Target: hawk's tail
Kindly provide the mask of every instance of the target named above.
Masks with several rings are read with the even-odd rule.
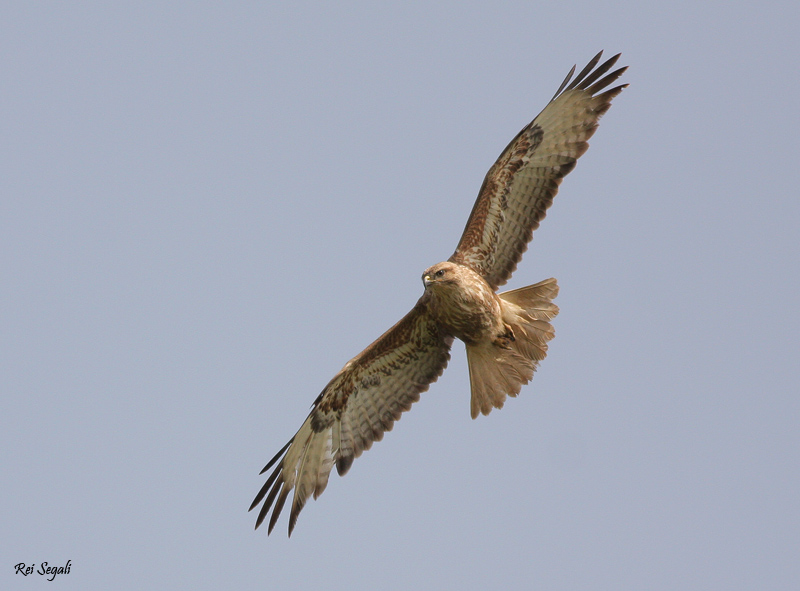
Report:
[[[534,285],[498,294],[503,304],[503,319],[513,333],[513,338],[502,338],[466,346],[471,386],[471,413],[473,420],[480,413],[488,415],[492,408],[502,408],[507,396],[516,396],[523,385],[531,380],[539,361],[545,358],[547,351],[547,342],[554,337],[554,330],[549,321],[557,315],[558,307],[551,301],[559,294],[556,280],[551,278]]]

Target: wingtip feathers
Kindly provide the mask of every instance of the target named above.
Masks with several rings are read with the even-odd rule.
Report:
[[[621,56],[621,52],[616,54],[598,66],[603,53],[602,49],[600,52],[593,57],[573,80],[572,75],[577,67],[573,66],[566,78],[557,91],[552,100],[554,100],[563,94],[572,90],[580,90],[588,92],[591,95],[601,90],[617,79],[627,70],[627,66],[619,68],[601,79],[599,79],[615,65]],[[626,86],[622,84],[622,89]]]

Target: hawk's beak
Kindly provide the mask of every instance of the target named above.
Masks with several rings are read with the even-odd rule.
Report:
[[[431,276],[427,274],[425,276],[424,274],[423,281],[424,285],[426,288],[430,285],[431,281]]]

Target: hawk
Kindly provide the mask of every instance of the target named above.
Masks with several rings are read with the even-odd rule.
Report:
[[[545,357],[554,332],[550,322],[559,311],[553,301],[559,290],[555,279],[498,294],[496,290],[510,278],[557,192],[562,178],[574,168],[577,160],[588,148],[587,141],[594,133],[602,116],[627,83],[608,89],[626,70],[625,66],[611,72],[620,54],[600,64],[600,51],[573,80],[574,66],[544,110],[512,140],[486,175],[454,255],[423,271],[424,292],[410,312],[340,370],[316,398],[309,414],[296,434],[269,462],[261,473],[275,467],[251,504],[250,511],[264,501],[256,521],[257,529],[273,507],[267,533],[272,531],[290,493],[294,489],[288,527],[290,537],[300,512],[311,495],[316,499],[326,488],[333,465],[341,476],[348,471],[354,459],[378,441],[442,373],[448,362],[455,337],[465,342],[471,389],[471,418],[503,406],[508,396],[514,397],[531,380],[539,362]]]

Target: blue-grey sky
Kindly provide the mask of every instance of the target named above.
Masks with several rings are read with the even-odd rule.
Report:
[[[0,588],[26,590],[56,584],[62,589],[649,589],[787,589],[800,587],[800,408],[798,354],[800,286],[800,109],[800,9],[795,2],[492,2],[464,3],[175,3],[5,2],[0,10],[0,379],[1,401]],[[285,515],[269,538],[246,510],[264,480],[257,472],[299,427],[316,395],[340,367],[409,310],[421,293],[420,271],[452,254],[485,172],[509,140],[544,107],[573,63],[583,65],[600,49],[622,53],[629,87],[615,101],[574,172],[568,177],[511,282],[514,288],[555,276],[561,285],[555,340],[532,383],[502,410],[472,422],[463,345],[456,343],[448,370],[388,434],[304,510],[289,541]],[[72,564],[54,583],[13,573],[15,563]]]

